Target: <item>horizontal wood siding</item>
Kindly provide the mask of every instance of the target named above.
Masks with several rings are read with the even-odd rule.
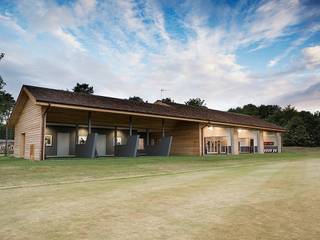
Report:
[[[172,155],[192,155],[196,156],[200,155],[200,147],[199,128],[199,124],[197,123],[181,123],[177,125],[175,129],[165,134],[168,135],[169,137],[169,135],[173,136],[173,138],[171,152]]]
[[[34,102],[29,99],[27,99],[23,109],[15,126],[14,157],[22,157],[26,159],[41,160],[41,139],[42,117],[42,107],[34,104]],[[21,149],[23,149],[23,146],[21,146],[22,138],[23,133],[25,137],[24,156],[21,156]]]

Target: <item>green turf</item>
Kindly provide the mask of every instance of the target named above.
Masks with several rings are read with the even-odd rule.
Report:
[[[167,157],[111,158],[85,159],[54,159],[40,162],[11,158],[0,158],[0,239],[315,239],[319,236],[320,210],[319,204],[320,198],[320,149],[292,148],[280,154],[197,157]]]

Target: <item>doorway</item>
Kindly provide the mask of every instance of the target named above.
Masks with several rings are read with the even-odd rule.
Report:
[[[204,138],[205,148],[205,153],[208,154],[226,154],[227,146],[227,141],[225,137],[206,137]]]
[[[25,158],[25,133],[22,133],[20,137],[20,158]]]
[[[61,157],[66,156],[70,155],[69,154],[70,136],[70,134],[68,133],[64,133],[58,132],[57,135],[57,156]]]
[[[106,135],[104,134],[98,134],[97,139],[96,148],[98,156],[106,156],[106,150],[107,142]]]
[[[253,153],[254,151],[254,139],[250,139],[250,153]]]

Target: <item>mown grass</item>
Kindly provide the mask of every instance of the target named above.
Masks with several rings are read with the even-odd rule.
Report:
[[[161,157],[116,158],[112,157],[106,157],[94,159],[72,158],[64,158],[58,159],[54,158],[44,161],[32,161],[10,157],[4,157],[0,158],[0,187],[6,187],[22,185],[51,183],[65,181],[76,181],[105,178],[138,176],[153,174],[163,174],[187,171],[204,170],[214,167],[221,167],[230,165],[247,164],[263,164],[270,161],[292,161],[306,157],[314,157],[318,155],[320,150],[316,148],[307,150],[303,148],[299,150],[300,149],[289,149],[280,154],[245,154],[236,156],[228,155],[200,157],[181,156]]]
[[[57,159],[39,162],[12,158],[0,158],[0,239],[156,239],[310,239],[318,239],[320,235],[320,148],[306,149],[291,148],[280,154],[197,157],[167,157],[111,158],[87,159]]]

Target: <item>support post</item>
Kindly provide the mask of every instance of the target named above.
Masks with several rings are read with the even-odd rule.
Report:
[[[5,156],[9,155],[8,154],[8,128],[6,124],[5,129]]]
[[[264,154],[264,144],[263,135],[263,131],[259,130],[257,133],[257,137],[258,149],[258,153],[263,154]]]
[[[236,128],[231,128],[231,143],[232,153],[233,155],[237,155],[239,154],[238,143],[238,132]]]
[[[114,156],[116,154],[116,150],[117,140],[117,126],[115,126],[114,131]]]
[[[147,147],[150,143],[150,136],[149,129],[146,129],[146,145]]]
[[[47,114],[51,106],[50,103],[49,105],[44,111],[42,116],[41,133],[41,145],[40,160],[44,160],[46,159],[45,144],[44,137],[45,139],[46,124]]]
[[[166,120],[162,119],[162,137],[165,137],[165,121]]]
[[[92,121],[91,117],[92,119],[92,112],[90,112],[92,111],[88,112],[88,134],[91,134]]]
[[[79,144],[78,143],[79,131],[79,126],[80,125],[76,124],[75,129],[75,145]]]
[[[132,130],[133,126],[131,125],[133,125],[132,120],[132,116],[130,116],[129,119],[129,135],[132,136]]]
[[[276,135],[277,139],[278,153],[281,153],[282,151],[282,136],[280,132],[277,132]]]

